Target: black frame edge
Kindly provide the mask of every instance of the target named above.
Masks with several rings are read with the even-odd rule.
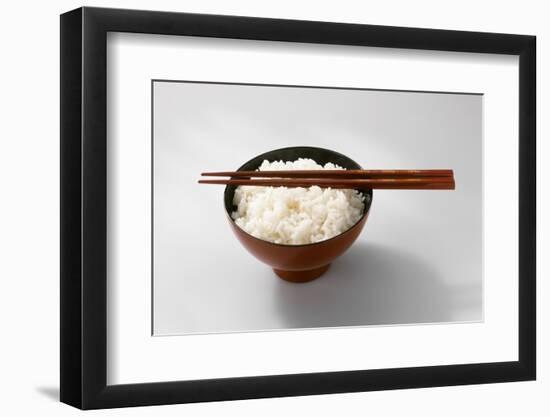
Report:
[[[82,359],[81,318],[82,308],[80,294],[82,289],[81,278],[81,153],[81,132],[82,62],[81,58],[82,48],[82,10],[78,9],[61,15],[60,20],[60,157],[61,164],[60,175],[60,345],[60,400],[76,407],[82,408]]]
[[[85,7],[61,15],[61,345],[61,401],[82,409],[91,409],[352,392],[532,380],[536,378],[536,104],[536,39],[532,36],[393,27],[244,17],[94,8]],[[519,137],[520,186],[519,253],[519,361],[508,362],[269,376],[106,386],[106,295],[106,35],[109,31],[318,43],[519,55],[520,114]]]
[[[97,404],[100,393],[106,388],[107,378],[107,127],[106,40],[107,32],[90,8],[82,7],[82,60],[83,64],[82,83],[82,188],[82,303],[82,353],[83,390],[82,409],[92,408]]]
[[[536,379],[536,236],[536,169],[537,164],[536,155],[536,36],[530,36],[524,38],[524,46],[519,54],[519,200],[519,263],[518,267],[519,285],[518,291],[519,303],[519,360],[530,379]]]
[[[104,31],[119,31],[133,33],[148,33],[172,35],[261,40],[339,45],[450,51],[457,52],[492,53],[517,55],[525,48],[525,42],[534,37],[529,35],[404,27],[363,24],[241,16],[124,9],[92,7],[83,7],[87,16],[93,17]]]
[[[375,370],[283,375],[186,381],[134,384],[107,386],[96,398],[89,408],[95,409],[206,402],[298,396],[420,388],[526,381],[534,379],[520,362],[497,362],[493,363],[435,366]]]

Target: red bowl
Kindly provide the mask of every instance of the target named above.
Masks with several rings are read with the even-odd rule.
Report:
[[[237,238],[246,249],[259,260],[269,265],[280,278],[293,282],[306,282],[318,278],[326,272],[333,261],[347,250],[357,238],[363,229],[369,213],[372,200],[372,190],[361,190],[365,197],[363,214],[356,224],[344,232],[332,238],[311,244],[295,245],[278,244],[257,238],[248,233],[235,224],[230,214],[237,209],[232,202],[236,186],[227,186],[224,195],[226,214],[232,229]],[[323,165],[329,161],[348,169],[363,169],[356,162],[345,156],[334,151],[321,148],[307,147],[291,147],[268,152],[251,159],[237,170],[256,170],[266,158],[268,161],[278,160],[293,161],[299,158],[310,158]]]

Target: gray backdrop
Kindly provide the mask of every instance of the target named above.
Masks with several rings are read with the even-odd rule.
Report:
[[[159,335],[369,325],[454,322],[482,320],[482,95],[230,85],[155,81],[153,103],[154,194],[153,335]],[[370,216],[360,237],[348,252],[334,263],[328,273],[318,280],[305,284],[288,283],[276,277],[269,268],[247,253],[231,232],[223,209],[223,186],[197,185],[200,172],[235,169],[254,156],[272,149],[298,145],[325,147],[346,154],[366,168],[454,168],[457,190],[450,191],[375,190]]]

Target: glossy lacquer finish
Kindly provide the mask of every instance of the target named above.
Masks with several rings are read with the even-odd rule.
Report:
[[[232,204],[236,186],[227,186],[224,195],[225,208],[228,219],[237,238],[249,252],[261,261],[272,267],[275,273],[282,279],[293,282],[306,282],[318,278],[327,271],[332,261],[344,253],[353,243],[362,231],[369,214],[372,198],[372,190],[365,190],[361,191],[365,196],[365,206],[362,216],[357,223],[345,232],[330,239],[312,244],[298,245],[285,245],[277,244],[256,238],[237,226],[230,215],[237,208]],[[265,159],[272,161],[276,160],[293,161],[299,158],[310,158],[323,165],[329,161],[348,169],[363,169],[360,165],[348,157],[332,150],[314,147],[290,147],[267,152],[256,157],[247,162],[238,169],[239,171],[254,170],[258,168]]]

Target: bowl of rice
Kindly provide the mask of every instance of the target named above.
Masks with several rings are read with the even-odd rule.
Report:
[[[372,190],[333,189],[314,186],[306,188],[239,186],[227,185],[224,194],[224,204],[228,220],[237,238],[248,251],[259,260],[269,265],[280,278],[293,282],[306,282],[318,278],[328,270],[332,262],[349,248],[360,234],[368,217],[373,195]],[[314,147],[290,147],[270,151],[255,157],[241,166],[239,170],[362,169],[360,165],[348,157],[332,150]]]

